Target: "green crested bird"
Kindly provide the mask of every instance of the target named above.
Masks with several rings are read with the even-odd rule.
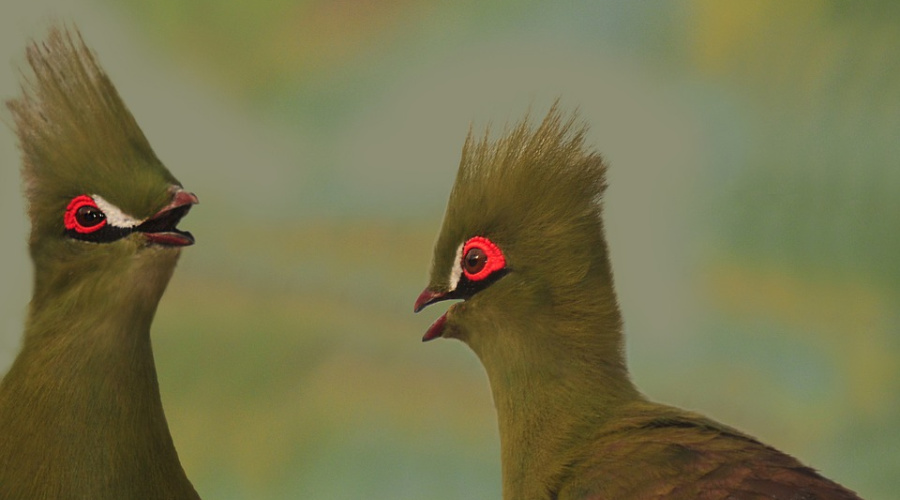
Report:
[[[415,302],[415,312],[440,300],[460,299],[426,331],[423,341],[441,337],[461,339],[477,354],[487,373],[498,415],[501,446],[503,498],[508,500],[569,499],[857,499],[854,493],[823,477],[795,459],[736,430],[694,413],[648,401],[632,384],[625,363],[622,326],[603,229],[600,200],[605,188],[605,166],[599,154],[584,149],[585,128],[573,118],[563,119],[556,105],[536,129],[524,121],[495,142],[469,135],[436,244],[429,284]]]
[[[22,349],[0,385],[0,499],[198,499],[178,459],[162,408],[149,333],[156,308],[176,265],[182,247],[195,243],[192,235],[175,227],[198,198],[185,190],[158,159],[134,119],[76,30],[52,27],[46,41],[29,44],[26,55],[34,75],[23,82],[23,97],[6,102],[13,118],[23,158],[23,174],[31,226],[29,247],[34,266],[34,286],[26,323]]]

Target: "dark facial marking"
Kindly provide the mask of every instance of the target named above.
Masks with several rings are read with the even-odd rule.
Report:
[[[65,232],[69,237],[79,240],[97,243],[105,243],[120,239],[131,233],[134,229],[114,226],[109,224],[106,215],[91,197],[86,195],[81,195],[72,199],[68,205],[64,217]]]

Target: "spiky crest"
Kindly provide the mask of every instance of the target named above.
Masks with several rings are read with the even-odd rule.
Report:
[[[492,140],[489,129],[479,138],[470,131],[465,143],[456,180],[451,192],[442,230],[436,248],[433,278],[448,276],[459,244],[472,235],[487,235],[507,252],[538,256],[558,249],[561,255],[580,255],[587,251],[607,252],[603,243],[600,199],[606,187],[605,177],[606,167],[600,155],[585,148],[586,127],[574,113],[564,118],[557,102],[538,126],[534,127],[529,116],[503,134],[500,139]],[[580,250],[573,247],[573,243],[583,242],[586,237],[595,244],[580,245]],[[522,264],[513,260],[512,266]]]
[[[22,97],[5,102],[13,117],[23,157],[23,175],[32,223],[32,243],[46,232],[57,228],[60,215],[71,198],[80,194],[100,194],[126,212],[138,218],[146,217],[164,204],[168,195],[165,188],[178,182],[156,157],[149,143],[108,77],[98,64],[93,53],[86,45],[77,29],[53,26],[44,42],[31,42],[25,53],[33,74],[24,78]]]
[[[76,30],[52,27],[46,41],[32,43],[25,54],[34,73],[24,81],[22,98],[6,102],[13,116],[23,157],[23,174],[32,222],[31,251],[36,277],[21,351],[0,384],[0,498],[198,499],[181,466],[168,429],[159,392],[150,339],[150,325],[182,248],[148,236],[171,234],[155,230],[163,226],[171,230],[186,210],[182,205],[151,221],[152,230],[101,243],[85,242],[66,235],[66,207],[83,194],[106,213],[108,222],[127,228],[178,201],[177,182],[155,156],[141,130]],[[79,225],[77,211],[69,221]],[[182,194],[186,203],[197,198]]]
[[[430,284],[416,302],[416,309],[443,299],[460,298],[426,333],[425,341],[439,336],[461,339],[477,354],[487,373],[498,414],[504,499],[697,498],[707,493],[774,497],[858,499],[853,493],[821,477],[792,458],[734,430],[700,416],[647,401],[629,380],[623,349],[622,325],[614,290],[599,202],[605,187],[605,167],[599,155],[584,149],[585,128],[573,118],[563,119],[555,105],[537,128],[530,127],[527,118],[495,142],[469,134],[436,248]],[[504,273],[492,283],[467,295],[453,295],[451,266],[471,263],[457,251],[461,242],[476,236],[486,237],[502,251]],[[473,265],[486,261],[478,254]]]

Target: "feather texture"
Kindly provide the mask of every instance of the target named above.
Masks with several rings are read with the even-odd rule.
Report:
[[[33,73],[25,77],[21,97],[6,103],[13,116],[23,160],[23,175],[32,226],[32,239],[38,239],[54,228],[61,204],[68,203],[71,191],[85,194],[106,193],[105,198],[126,213],[139,219],[147,217],[168,200],[168,193],[158,188],[178,183],[156,156],[146,138],[107,75],[98,64],[95,55],[85,44],[79,32],[56,27],[51,30],[44,41],[32,43],[26,48],[26,56]]]
[[[788,456],[741,433],[698,415],[647,401],[631,383],[625,362],[622,326],[603,228],[601,199],[606,186],[606,167],[600,155],[584,147],[586,128],[574,117],[564,119],[556,103],[537,127],[532,126],[528,117],[496,140],[468,135],[435,250],[429,285],[417,303],[416,309],[445,298],[462,298],[429,330],[428,339],[438,336],[461,339],[479,356],[490,381],[500,432],[504,498],[508,500],[642,499],[647,498],[698,499],[856,499],[856,495]],[[487,239],[498,247],[504,258],[502,273],[485,286],[476,287],[463,294],[457,291],[453,271],[461,266],[460,244],[475,237]]]
[[[180,253],[178,247],[156,244],[139,232],[104,243],[81,241],[68,236],[64,221],[70,200],[93,196],[141,220],[177,205],[181,208],[152,231],[171,230],[195,198],[180,191],[180,185],[156,157],[127,108],[77,31],[54,27],[45,41],[31,44],[26,53],[33,73],[23,86],[23,97],[6,103],[13,115],[24,165],[23,172],[32,226],[30,249],[35,271],[34,292],[29,308],[22,349],[0,385],[0,499],[198,499],[178,459],[163,411],[150,340],[150,327],[159,301],[171,277]]]

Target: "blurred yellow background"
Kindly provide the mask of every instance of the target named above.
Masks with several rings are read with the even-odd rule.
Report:
[[[707,413],[787,451],[870,499],[894,499],[900,486],[900,10],[889,0],[868,3],[686,0],[670,2],[421,1],[7,0],[0,10],[0,97],[15,97],[26,40],[43,37],[51,19],[76,21],[165,164],[202,202],[182,224],[199,242],[185,251],[153,327],[154,349],[168,421],[185,468],[201,495],[210,499],[352,498],[429,499],[500,498],[499,444],[487,380],[475,357],[460,343],[441,341],[423,345],[418,341],[439,310],[412,315],[412,302],[425,284],[432,248],[468,127],[514,122],[530,108],[540,116],[557,96],[592,125],[590,140],[611,163],[606,218],[634,380],[652,398]],[[0,137],[0,372],[5,371],[18,349],[31,278],[17,150],[9,127]]]

